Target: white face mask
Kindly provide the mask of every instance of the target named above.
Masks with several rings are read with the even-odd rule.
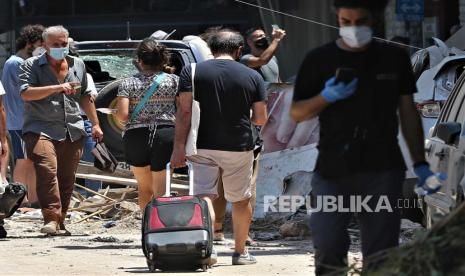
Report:
[[[32,52],[32,56],[37,56],[41,55],[46,52],[46,49],[42,47],[38,47]]]
[[[370,27],[366,26],[349,26],[345,27],[341,27],[340,30],[340,35],[343,40],[349,47],[354,48],[361,48],[366,46],[372,41],[373,37],[373,31]]]

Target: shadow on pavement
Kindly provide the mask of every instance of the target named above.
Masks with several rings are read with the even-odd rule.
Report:
[[[108,250],[123,249],[140,249],[142,248],[141,245],[102,245],[98,246],[57,246],[53,248],[55,248],[71,250],[89,250],[104,249]]]

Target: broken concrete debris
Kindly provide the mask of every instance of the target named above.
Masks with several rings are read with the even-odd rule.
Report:
[[[279,233],[284,237],[302,237],[306,235],[309,231],[308,226],[301,222],[293,221],[288,221],[281,225],[279,229]]]

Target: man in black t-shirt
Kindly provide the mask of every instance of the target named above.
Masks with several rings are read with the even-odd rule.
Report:
[[[299,122],[319,116],[320,124],[319,154],[312,184],[313,203],[316,208],[311,216],[310,222],[315,250],[316,274],[321,275],[347,265],[347,255],[350,243],[347,227],[354,212],[359,221],[362,239],[363,259],[386,248],[398,246],[400,227],[400,217],[397,202],[401,196],[406,167],[397,141],[399,116],[403,134],[408,144],[419,180],[419,186],[424,187],[425,179],[433,174],[425,161],[423,132],[420,118],[414,104],[412,94],[416,92],[415,80],[408,55],[400,48],[372,41],[373,16],[384,9],[385,1],[361,0],[336,0],[335,5],[339,21],[341,39],[311,51],[303,62],[298,75],[291,112],[293,119]],[[318,207],[333,199],[337,200],[337,211]],[[368,209],[362,204],[367,201]]]
[[[229,30],[221,30],[211,35],[208,42],[215,59],[197,64],[194,76],[194,88],[195,100],[200,103],[200,125],[198,130],[197,149],[197,155],[188,157],[194,168],[194,194],[201,196],[208,202],[213,222],[215,216],[211,201],[218,196],[218,179],[222,179],[225,198],[232,203],[233,226],[235,241],[235,250],[232,261],[233,265],[255,264],[256,260],[245,248],[245,244],[248,234],[252,213],[250,202],[254,142],[253,141],[251,123],[258,125],[264,125],[267,119],[264,84],[260,75],[255,71],[236,61],[240,58],[243,45],[243,38],[239,33]],[[192,66],[186,66],[180,74],[179,93],[177,101],[178,110],[176,118],[175,144],[171,161],[172,167],[176,168],[185,166],[186,153],[185,149],[186,141],[191,122],[192,100]]]

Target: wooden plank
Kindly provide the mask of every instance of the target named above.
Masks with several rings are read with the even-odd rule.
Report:
[[[112,205],[105,207],[107,208],[102,209],[82,218],[76,221],[72,222],[71,223],[71,224],[75,224],[79,223],[99,214],[109,210],[113,208],[113,204],[110,204]]]
[[[113,199],[102,194],[87,188],[76,183],[75,182],[75,186],[93,194],[101,197],[110,201],[116,202],[118,200]]]
[[[119,185],[134,187],[138,187],[137,181],[135,179],[129,178],[124,178],[111,176],[92,174],[83,174],[79,173],[75,175],[77,176],[75,177],[80,178],[94,180],[106,182]],[[175,190],[189,190],[188,186],[186,185],[179,184],[173,183],[172,185],[172,189]]]
[[[96,174],[101,175],[114,176],[128,178],[133,178],[133,174],[132,172],[128,170],[124,170],[118,167],[114,173],[108,173],[100,170],[94,167],[92,163],[81,161],[80,162],[78,166],[77,173],[82,174]]]

